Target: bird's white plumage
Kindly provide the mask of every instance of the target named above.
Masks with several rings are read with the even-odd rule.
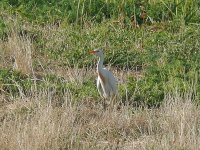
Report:
[[[101,96],[102,97],[106,98],[113,97],[117,95],[117,83],[112,73],[112,72],[109,71],[105,68],[103,68],[103,64],[104,58],[103,51],[100,49],[98,49],[93,51],[90,53],[94,54],[99,57],[99,60],[97,66],[97,71],[98,75],[97,82],[97,87],[98,91]]]

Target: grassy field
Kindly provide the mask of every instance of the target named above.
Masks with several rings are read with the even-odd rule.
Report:
[[[200,76],[199,72],[200,66],[200,2],[196,0],[157,0],[129,0],[125,1],[113,0],[74,0],[50,1],[2,0],[0,4],[0,145],[1,149],[139,149],[198,149],[200,145],[199,131],[200,127],[199,107],[200,97]],[[89,55],[88,51],[99,47],[104,48],[105,58],[105,66],[111,70],[118,81],[119,95],[117,103],[114,107],[109,106],[104,110],[102,100],[96,89],[96,58]]]

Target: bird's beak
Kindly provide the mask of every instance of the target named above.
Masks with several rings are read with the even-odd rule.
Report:
[[[88,52],[90,53],[88,54],[95,54],[97,52],[93,50]]]

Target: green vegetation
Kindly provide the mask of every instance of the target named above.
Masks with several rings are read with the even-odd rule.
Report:
[[[8,95],[20,95],[20,91],[25,94],[30,93],[34,86],[36,89],[51,88],[55,89],[58,97],[62,97],[67,90],[71,91],[74,98],[78,100],[88,96],[88,92],[93,99],[98,99],[98,94],[95,88],[94,77],[86,77],[79,84],[75,81],[69,81],[63,76],[56,73],[56,68],[62,69],[66,68],[74,69],[83,68],[95,67],[94,57],[88,56],[88,50],[98,47],[104,47],[106,56],[105,64],[110,64],[112,67],[129,73],[126,80],[128,82],[119,84],[121,99],[128,99],[131,103],[142,104],[153,106],[159,104],[163,100],[165,93],[173,92],[176,87],[182,92],[186,92],[191,89],[190,85],[196,81],[199,85],[200,49],[200,2],[191,0],[185,1],[181,0],[151,1],[128,0],[126,1],[112,0],[108,1],[102,0],[96,0],[92,1],[88,0],[63,0],[58,2],[53,0],[46,1],[4,0],[0,2],[1,11],[0,16],[0,28],[1,46],[3,50],[1,58],[5,63],[1,65],[0,76],[1,91],[4,91]],[[27,73],[27,68],[24,75],[23,70],[18,66],[17,72],[12,69],[13,62],[5,60],[14,58],[17,64],[16,55],[20,56],[23,52],[13,52],[13,48],[9,48],[9,40],[13,42],[13,38],[17,38],[19,43],[30,41],[30,50],[25,53],[30,53],[32,71]],[[199,97],[200,87],[196,86],[195,100],[199,101]],[[40,81],[33,78],[36,73],[43,77]],[[54,73],[47,73],[49,69],[55,70]],[[27,60],[22,63],[26,65]],[[141,74],[139,78],[136,74]],[[17,45],[23,49],[21,45]]]

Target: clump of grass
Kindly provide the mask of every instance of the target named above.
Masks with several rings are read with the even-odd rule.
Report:
[[[13,59],[13,69],[21,72],[25,74],[31,74],[33,73],[32,66],[32,54],[33,48],[32,43],[30,38],[22,33],[20,34],[16,31],[11,31],[9,35],[8,36],[7,42],[5,44],[5,48],[7,52]]]

